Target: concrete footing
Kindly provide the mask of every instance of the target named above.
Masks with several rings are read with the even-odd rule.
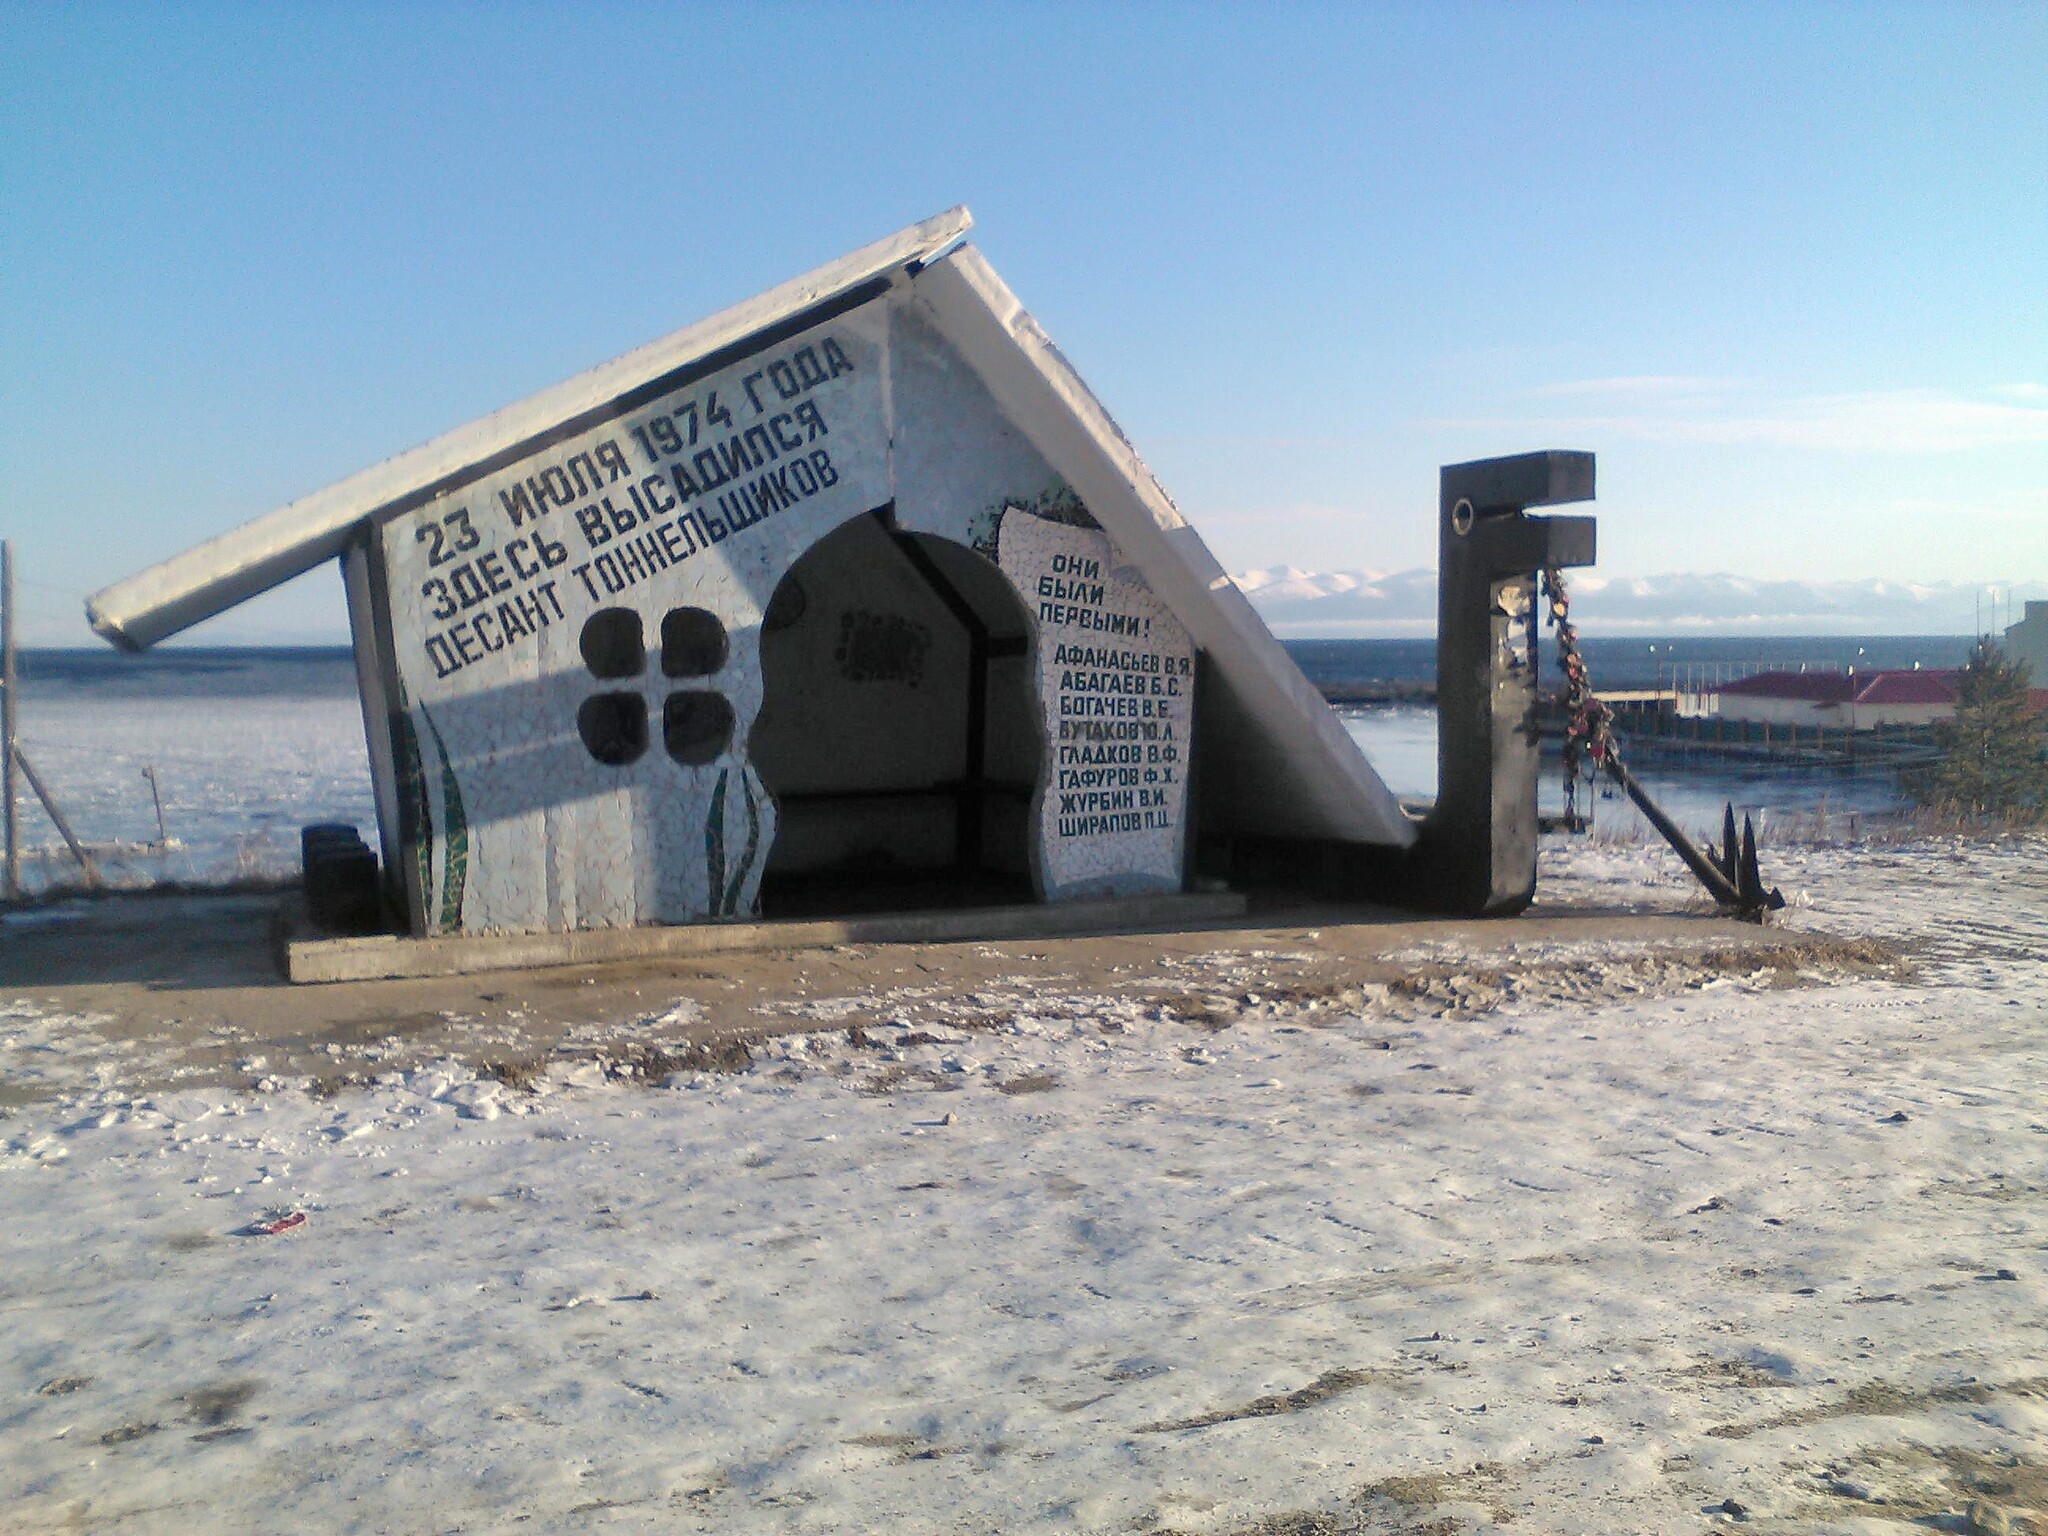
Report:
[[[831,919],[696,924],[684,926],[598,929],[559,933],[431,937],[283,938],[280,957],[285,976],[296,984],[454,976],[491,971],[843,944],[1051,938],[1186,926],[1237,919],[1246,912],[1246,898],[1236,891],[883,914]]]

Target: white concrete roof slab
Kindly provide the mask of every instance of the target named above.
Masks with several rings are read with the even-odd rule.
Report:
[[[926,266],[911,287],[1017,426],[1070,485],[1207,654],[1222,686],[1200,704],[1225,716],[1228,726],[1204,737],[1215,744],[1203,772],[1225,779],[1204,783],[1204,801],[1244,804],[1247,824],[1266,834],[1407,846],[1417,830],[1335,715],[1262,621],[1095,396],[980,253],[967,245]]]
[[[920,222],[748,300],[347,478],[102,590],[87,600],[87,616],[96,632],[120,648],[138,651],[338,556],[362,521],[412,498],[425,499],[440,482],[463,477],[501,454],[515,454],[567,423],[607,409],[632,391],[790,319],[920,263],[955,243],[973,224],[964,205]]]

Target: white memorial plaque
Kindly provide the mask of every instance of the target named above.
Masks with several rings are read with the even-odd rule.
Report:
[[[1022,595],[1035,618],[1039,693],[1045,721],[1047,761],[1037,810],[1044,895],[1051,900],[1181,889],[1189,747],[1193,712],[1194,652],[1186,630],[1151,592],[1136,571],[1119,564],[1112,540],[1094,528],[1012,507],[1004,510],[997,540],[998,562]]]

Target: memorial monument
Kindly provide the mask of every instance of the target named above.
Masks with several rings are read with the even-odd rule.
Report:
[[[1124,896],[1184,890],[1196,841],[1227,853],[1235,840],[1405,850],[1418,831],[1102,408],[964,234],[972,221],[957,208],[258,519],[94,596],[87,608],[96,631],[139,650],[330,559],[343,567],[375,791],[384,898],[412,935],[547,932],[918,905]]]

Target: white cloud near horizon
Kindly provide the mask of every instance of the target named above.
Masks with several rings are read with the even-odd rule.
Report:
[[[1974,624],[2019,618],[2027,601],[2048,597],[2048,580],[1989,584],[1913,582],[1872,578],[1818,582],[1747,577],[1721,572],[1631,576],[1579,572],[1569,581],[1576,617],[1596,631],[1644,632],[1966,634]],[[1232,578],[1276,632],[1289,637],[1408,634],[1434,630],[1436,594],[1435,570],[1307,572],[1287,566],[1245,572]]]
[[[1584,402],[1580,412],[1429,422],[1430,426],[1619,437],[1664,444],[1715,445],[1759,444],[1808,450],[1854,453],[1945,453],[2004,446],[2048,444],[2048,386],[2022,382],[1967,393],[1923,388],[1779,396],[1739,380],[1678,375],[1640,375],[1558,382],[1529,391],[1530,398],[1546,402]]]

